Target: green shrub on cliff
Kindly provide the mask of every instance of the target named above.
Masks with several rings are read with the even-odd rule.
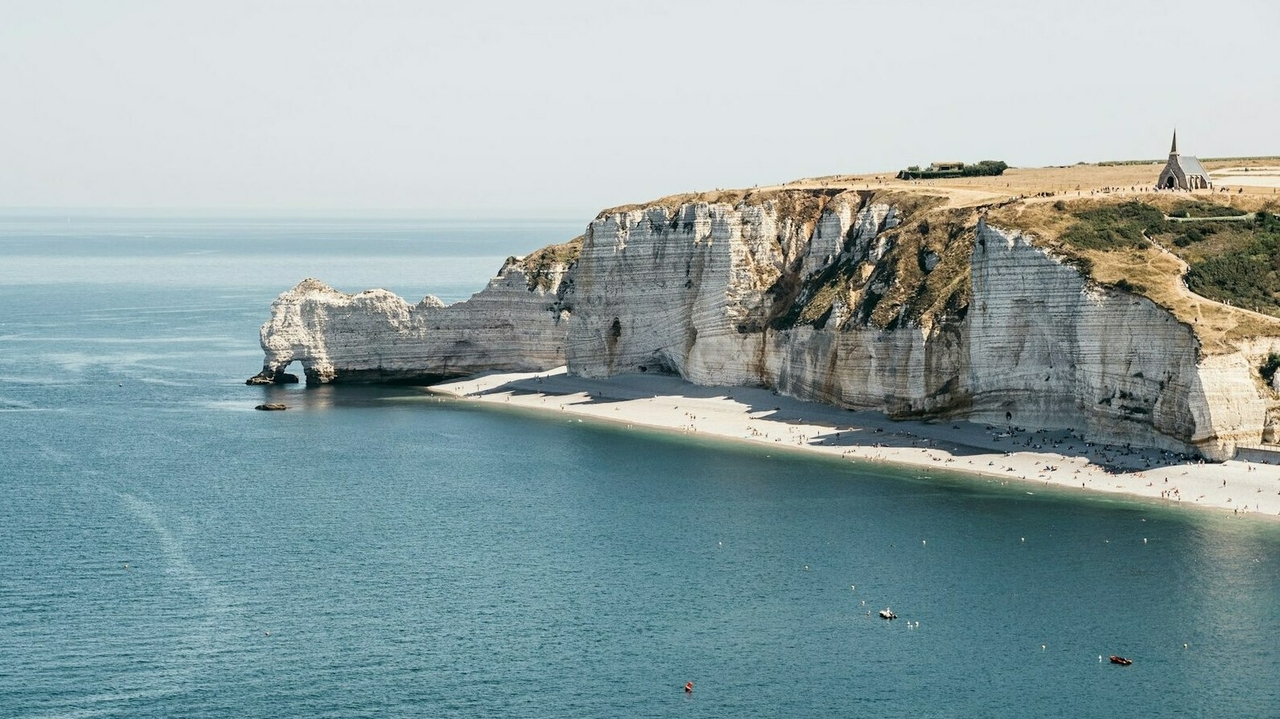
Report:
[[[525,272],[529,289],[550,290],[555,282],[555,278],[578,260],[582,249],[584,238],[580,236],[564,243],[546,246],[521,259],[514,257],[507,258],[506,265],[521,264]]]
[[[1207,221],[1175,221],[1167,219],[1160,208],[1141,202],[1132,201],[1091,206],[1075,211],[1067,209],[1072,221],[1060,235],[1061,240],[1075,250],[1111,252],[1149,249],[1151,240],[1177,254],[1188,266],[1184,281],[1193,292],[1219,302],[1280,316],[1280,220],[1267,211],[1260,211],[1250,220],[1212,221],[1216,218],[1244,218],[1246,211],[1207,199],[1181,200],[1169,208],[1170,217],[1203,218]],[[1091,274],[1092,262],[1081,266],[1086,274]],[[1130,279],[1132,288],[1143,287]],[[1141,295],[1143,289],[1130,289]]]
[[[1148,290],[1146,286],[1140,283],[1132,282],[1127,279],[1119,279],[1114,285],[1117,289],[1134,294],[1141,294]]]
[[[1213,218],[1238,217],[1248,214],[1244,211],[1230,206],[1202,200],[1190,200],[1178,204],[1168,213],[1170,217],[1183,218]]]
[[[1127,202],[1117,205],[1109,205],[1082,210],[1075,213],[1076,220],[1061,236],[1062,240],[1080,249],[1109,251],[1132,248],[1144,249],[1150,246],[1145,235],[1166,232],[1168,224],[1162,211],[1157,208],[1138,202]]]
[[[873,326],[884,330],[905,326],[930,326],[964,317],[972,291],[968,265],[973,246],[976,218],[971,208],[938,208],[941,199],[886,195],[878,198],[893,203],[900,211],[905,223],[886,231],[883,238],[889,250],[872,263],[849,254],[784,292],[774,293],[776,298],[785,298],[784,310],[770,321],[772,329],[783,330],[803,325],[825,328],[832,319],[837,302],[845,307],[841,326]],[[846,254],[852,249],[852,239],[844,247]]]
[[[1216,246],[1207,252],[1190,254],[1187,258],[1190,268],[1186,276],[1187,285],[1194,292],[1219,301],[1272,314],[1280,314],[1280,225],[1272,229],[1240,229],[1233,231],[1219,231]]]
[[[1280,370],[1280,353],[1271,352],[1263,364],[1260,368],[1260,374],[1267,382],[1271,381],[1277,370]]]

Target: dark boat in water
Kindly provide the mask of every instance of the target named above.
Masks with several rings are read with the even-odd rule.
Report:
[[[1111,663],[1120,665],[1124,666],[1128,666],[1132,664],[1132,660],[1122,657],[1115,655],[1111,655],[1110,658]]]

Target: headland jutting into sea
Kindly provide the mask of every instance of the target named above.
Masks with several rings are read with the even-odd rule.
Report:
[[[484,291],[449,307],[430,296],[413,305],[382,289],[347,295],[311,278],[278,297],[260,335],[266,359],[255,385],[298,381],[286,368],[299,361],[308,384],[343,382],[445,383],[436,390],[458,396],[824,452],[857,461],[886,461],[1144,496],[1168,502],[1279,516],[1280,498],[1280,278],[1255,249],[1280,244],[1274,160],[1195,161],[1205,177],[1175,174],[1191,164],[1174,147],[1166,164],[1124,163],[1008,171],[998,176],[833,176],[746,190],[686,194],[605,210],[576,238],[506,262]]]

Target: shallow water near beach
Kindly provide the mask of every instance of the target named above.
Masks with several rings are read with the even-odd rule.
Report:
[[[1270,716],[1280,701],[1280,523],[903,470],[817,459],[689,438],[431,400],[414,388],[251,388],[242,383],[261,366],[256,334],[275,295],[311,274],[349,292],[381,285],[415,299],[431,291],[452,302],[480,289],[505,258],[579,233],[580,223],[457,223],[421,221],[0,216],[0,600],[0,717],[510,716],[887,717]],[[288,403],[287,412],[254,412],[264,397]],[[892,623],[873,616],[887,606],[901,617]],[[1132,667],[1112,666],[1110,653],[1131,657]]]

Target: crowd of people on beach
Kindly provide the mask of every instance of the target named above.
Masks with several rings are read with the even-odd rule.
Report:
[[[832,416],[808,417],[797,413],[783,419],[779,405],[752,409],[739,404],[742,415],[700,411],[700,400],[669,404],[671,396],[639,396],[626,392],[610,396],[613,412],[622,411],[628,400],[642,400],[653,417],[645,423],[689,433],[710,429],[710,434],[725,436],[725,431],[736,424],[737,438],[800,448],[823,448],[849,461],[874,461],[950,468],[963,466],[966,472],[986,475],[1003,484],[1019,480],[1071,485],[1072,477],[1084,489],[1130,492],[1177,503],[1186,497],[1193,503],[1217,504],[1232,510],[1233,515],[1259,511],[1260,503],[1249,505],[1224,496],[1227,478],[1214,491],[1189,475],[1194,466],[1205,465],[1204,459],[1173,451],[1094,442],[1077,429],[1030,429],[1014,424],[1010,414],[1008,424],[969,425],[955,424],[949,428],[907,423],[890,427],[870,416],[853,424],[832,421]],[[605,400],[604,392],[543,385],[541,376],[519,391],[468,385],[460,394],[479,400],[508,402],[527,394],[526,404],[558,399],[560,411],[581,410]],[[1246,461],[1231,471],[1251,476],[1272,468],[1280,491],[1280,468]],[[1171,482],[1179,477],[1204,492],[1190,499],[1183,482]],[[630,428],[637,415],[633,412],[620,416]],[[1260,494],[1263,486],[1252,480],[1245,485]]]

